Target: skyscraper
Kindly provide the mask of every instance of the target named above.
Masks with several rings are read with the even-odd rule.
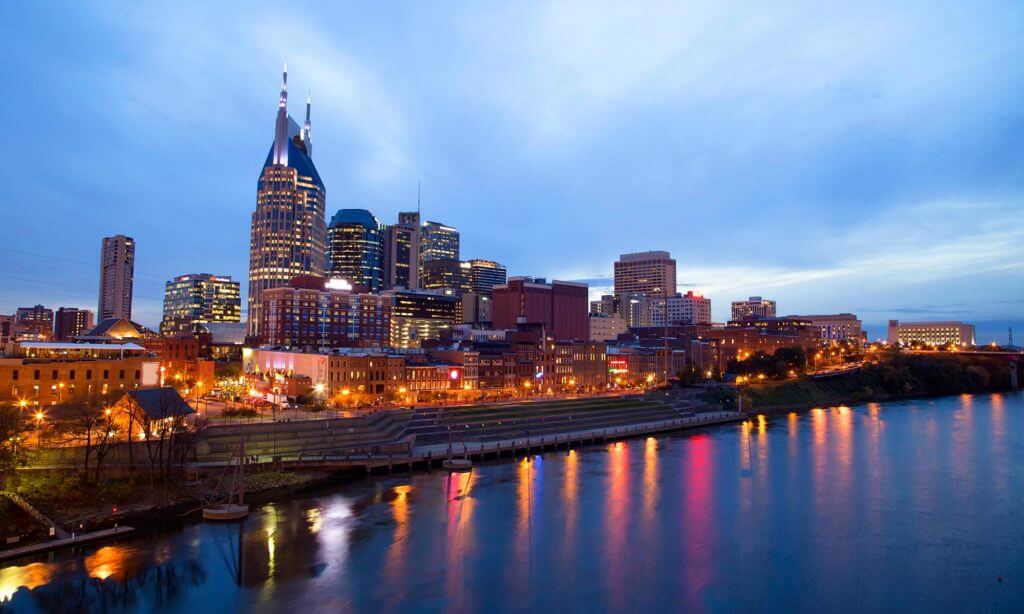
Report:
[[[627,294],[644,294],[671,295],[676,292],[676,262],[667,251],[652,251],[638,253],[622,254],[614,264],[614,295],[621,296]]]
[[[447,258],[434,258],[423,262],[420,273],[420,284],[422,288],[433,290],[449,290],[459,295],[469,289],[469,269],[463,267],[463,263],[458,260]]]
[[[414,212],[404,212],[399,214],[399,224],[388,226],[384,233],[384,263],[383,286],[386,289],[401,287],[408,289],[418,289],[420,285],[420,269],[419,265],[420,251],[420,241],[419,214]]]
[[[434,260],[460,260],[460,239],[459,232],[454,228],[437,222],[427,221],[421,226],[421,262],[425,263]]]
[[[506,268],[502,265],[494,261],[482,259],[472,259],[463,263],[464,269],[468,268],[469,283],[470,291],[489,297],[493,295],[492,288],[496,285],[505,284],[507,279]]]
[[[100,321],[110,318],[131,318],[135,249],[135,244],[132,238],[122,235],[102,238],[99,292],[98,317]]]
[[[163,318],[160,325],[160,332],[165,335],[193,332],[194,325],[215,322],[240,322],[240,283],[232,280],[230,276],[217,276],[209,274],[185,274],[166,282],[163,306]]]
[[[381,289],[383,272],[383,246],[381,225],[376,217],[364,209],[341,209],[332,218],[327,231],[328,257],[328,277],[342,278],[352,284],[363,284],[372,292],[377,292]]]
[[[310,115],[311,101],[307,99],[305,128],[301,130],[287,112],[287,68],[285,64],[276,121],[274,142],[267,157],[258,182],[257,205],[251,219],[251,228],[248,315],[250,334],[259,335],[264,290],[287,285],[293,277],[306,274],[325,275],[326,225],[325,219],[326,189],[311,158],[311,130]]]

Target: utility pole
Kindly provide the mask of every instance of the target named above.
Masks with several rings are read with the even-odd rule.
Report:
[[[663,311],[664,315],[663,342],[664,384],[668,387],[669,380],[668,341],[668,324],[669,320],[668,297],[668,291],[667,284],[663,282],[663,297],[664,307]]]

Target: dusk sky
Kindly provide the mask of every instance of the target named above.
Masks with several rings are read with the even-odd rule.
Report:
[[[595,296],[610,289],[612,262],[623,252],[664,248],[678,260],[680,292],[692,288],[711,296],[715,321],[727,320],[730,300],[758,294],[778,300],[779,314],[857,312],[875,340],[887,319],[960,319],[978,324],[978,341],[1005,340],[1008,325],[1024,341],[1024,7],[1020,2],[698,3],[584,2],[551,3],[389,3],[251,4],[6,2],[0,5],[0,115],[5,119],[0,164],[0,314],[33,304],[96,308],[101,236],[123,233],[137,239],[134,319],[154,328],[159,324],[164,282],[179,274],[204,272],[234,276],[246,289],[250,227],[258,175],[271,144],[283,58],[288,57],[291,115],[302,117],[307,90],[312,92],[314,160],[326,185],[328,218],[339,208],[368,208],[385,224],[416,205],[417,182],[422,182],[422,215],[459,228],[463,257],[498,259],[511,274],[588,281]]]

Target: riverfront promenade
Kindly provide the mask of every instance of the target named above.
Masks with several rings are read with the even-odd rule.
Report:
[[[686,396],[660,391],[641,395],[478,406],[386,410],[370,414],[336,418],[209,426],[203,430],[187,464],[197,467],[216,467],[232,462],[232,454],[242,438],[249,462],[257,464],[274,463],[281,467],[326,468],[368,467],[428,461],[452,454],[461,456],[511,452],[541,446],[578,444],[595,439],[631,436],[737,419],[740,414],[701,405]],[[27,470],[78,466],[80,460],[78,448],[62,448],[36,452]],[[127,460],[126,450],[114,450],[106,462],[108,467],[123,465]]]

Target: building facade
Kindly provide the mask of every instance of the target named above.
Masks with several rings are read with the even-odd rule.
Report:
[[[263,318],[263,297],[267,290],[287,285],[292,278],[301,275],[324,275],[326,268],[326,225],[325,220],[326,190],[311,157],[310,129],[302,130],[287,114],[287,73],[285,69],[275,127],[275,139],[264,165],[258,183],[256,208],[251,218],[248,314],[250,334],[258,335]],[[307,127],[309,123],[310,105],[307,100]]]
[[[740,320],[746,318],[772,318],[776,317],[776,302],[772,300],[768,300],[758,296],[754,296],[742,301],[733,301],[731,305],[731,320]]]
[[[382,228],[377,218],[365,209],[341,209],[332,218],[327,231],[328,254],[327,252],[328,272],[329,277],[344,279],[352,284],[362,284],[373,293],[381,290],[384,270],[384,248]]]
[[[232,280],[230,276],[217,276],[203,273],[181,275],[166,283],[163,307],[163,316],[160,326],[160,334],[169,335],[193,332],[197,324],[204,324],[212,322],[239,322],[241,315],[240,283]]]
[[[545,328],[557,341],[588,340],[590,335],[588,312],[588,284],[555,280],[548,284],[543,278],[512,277],[503,285],[493,286],[492,319],[495,328],[513,329],[522,324],[536,325]]]
[[[382,297],[390,302],[391,308],[390,328],[388,345],[393,348],[409,348],[420,347],[423,341],[439,339],[443,331],[461,323],[461,310],[458,297],[440,292],[401,290],[392,290],[382,293]]]
[[[623,254],[614,264],[614,293],[620,296],[626,294],[646,294],[669,295],[676,294],[676,262],[666,250]]]
[[[42,409],[48,406],[58,405],[82,395],[110,394],[119,391],[159,385],[159,359],[149,355],[143,347],[132,344],[122,345],[110,344],[25,342],[15,345],[11,358],[0,359],[0,404],[8,406],[13,405],[25,409]]]
[[[643,297],[640,318],[640,326],[661,326],[683,324],[711,324],[711,303],[710,299],[690,291],[685,294],[677,294],[666,298],[650,295]]]
[[[97,315],[99,320],[110,318],[131,318],[133,291],[135,248],[135,243],[133,239],[124,235],[116,235],[102,239],[98,306]]]
[[[863,339],[863,333],[862,324],[856,315],[847,313],[840,314],[810,315],[792,315],[786,317],[805,321],[820,329],[822,339],[827,342],[842,341],[849,341],[860,343]]]
[[[616,340],[620,334],[627,332],[628,328],[626,321],[621,317],[614,315],[589,315],[590,341],[598,341],[607,342]]]
[[[957,321],[907,322],[900,322],[896,320],[890,320],[888,324],[888,344],[893,345],[905,345],[918,344],[938,346],[949,345],[968,347],[976,345],[975,330],[974,325]]]
[[[18,328],[17,338],[22,339],[40,341],[47,341],[52,340],[54,327],[54,311],[39,304],[32,307],[19,307],[16,311],[14,320]]]
[[[82,334],[92,329],[94,326],[93,311],[85,309],[60,307],[54,316],[54,335],[53,337],[55,341],[69,341]]]
[[[287,348],[312,350],[343,347],[381,347],[388,346],[393,302],[390,296],[360,292],[348,286],[339,286],[336,281],[314,276],[301,276],[293,279],[288,286],[271,289],[264,294],[260,340],[265,344]]]

